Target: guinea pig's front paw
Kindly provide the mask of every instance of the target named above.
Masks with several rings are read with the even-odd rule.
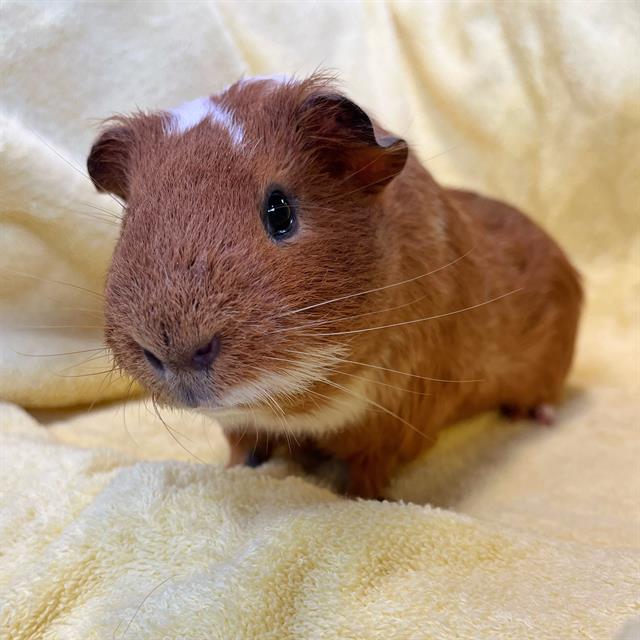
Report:
[[[372,464],[370,460],[359,459],[353,460],[347,460],[348,478],[345,490],[345,494],[350,497],[377,500],[384,500],[383,494],[384,490],[389,484],[391,472],[390,465],[385,463],[389,461],[381,460],[379,464]]]
[[[260,448],[256,448],[249,450],[245,457],[244,461],[244,465],[251,468],[255,468],[260,466],[266,462],[271,458],[271,453],[267,448],[262,447]]]
[[[257,467],[265,462],[271,457],[273,449],[269,442],[261,441],[255,434],[226,433],[230,449],[230,455],[226,467],[242,466]]]

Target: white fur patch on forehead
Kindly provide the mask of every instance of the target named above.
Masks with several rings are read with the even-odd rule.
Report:
[[[171,134],[181,134],[196,126],[204,120],[208,119],[226,130],[235,145],[242,144],[244,137],[244,131],[242,125],[236,122],[232,112],[216,103],[209,97],[202,97],[185,103],[170,111],[171,118],[167,132]]]

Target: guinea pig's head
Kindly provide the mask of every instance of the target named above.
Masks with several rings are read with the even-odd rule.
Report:
[[[379,285],[384,239],[380,198],[386,185],[404,168],[408,146],[400,139],[380,134],[364,111],[337,92],[328,79],[317,76],[304,80],[247,79],[236,83],[222,93],[188,103],[174,110],[111,119],[91,149],[87,168],[96,187],[120,198],[125,203],[121,232],[107,277],[105,299],[105,337],[118,365],[165,403],[218,409],[242,409],[297,395],[323,379],[348,350],[347,336],[327,336],[331,327],[349,328],[348,319],[366,312],[367,296],[352,295]]]

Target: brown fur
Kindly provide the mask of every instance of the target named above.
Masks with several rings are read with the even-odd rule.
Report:
[[[283,428],[270,427],[274,439],[295,436],[348,463],[350,494],[379,497],[397,465],[412,459],[433,443],[440,427],[466,416],[505,405],[526,408],[558,402],[572,358],[581,300],[579,278],[561,250],[547,234],[517,210],[485,197],[440,187],[401,141],[376,126],[354,105],[337,94],[329,79],[316,76],[302,82],[236,84],[215,99],[244,127],[244,144],[238,147],[220,126],[206,120],[183,134],[167,134],[168,113],[140,114],[111,123],[93,149],[87,166],[97,186],[126,198],[127,213],[108,277],[106,291],[106,339],[119,365],[166,403],[211,407],[219,418],[251,447],[263,427],[253,416],[270,414]],[[267,188],[279,184],[295,201],[299,215],[299,232],[279,245],[266,235],[259,213]],[[305,420],[345,394],[367,408],[346,424],[307,428]],[[231,406],[225,400],[235,388],[263,382],[267,373],[289,375],[295,394],[283,389],[263,389],[263,396]],[[209,370],[194,372],[184,366],[183,356],[215,335],[221,338],[221,353]],[[299,380],[291,362],[303,368],[336,344],[350,363],[331,359],[314,380]],[[171,374],[159,377],[142,355],[141,345],[166,362]]]

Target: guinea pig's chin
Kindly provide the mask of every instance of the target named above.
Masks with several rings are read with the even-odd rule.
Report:
[[[164,386],[159,392],[155,390],[154,394],[161,403],[178,408],[195,409],[205,412],[210,415],[247,410],[258,403],[259,399],[250,393],[239,393],[233,388],[227,393],[223,392],[220,394],[207,384],[191,384],[180,381],[174,381],[174,383]]]
[[[204,408],[214,410],[218,407],[216,400],[207,395],[186,387],[183,389],[172,389],[170,392],[165,389],[160,390],[147,388],[157,402],[161,405],[181,409],[199,409]]]
[[[160,379],[150,380],[145,376],[136,379],[152,396],[159,404],[176,408],[187,409],[195,409],[204,408],[216,410],[220,405],[215,389],[205,377],[189,376],[185,378],[170,371],[166,371]]]
[[[222,399],[222,400],[209,394],[198,394],[190,390],[186,390],[180,393],[173,393],[169,396],[166,394],[160,397],[162,403],[178,408],[194,410],[214,418],[228,416],[234,416],[252,411],[260,403],[230,401]]]

